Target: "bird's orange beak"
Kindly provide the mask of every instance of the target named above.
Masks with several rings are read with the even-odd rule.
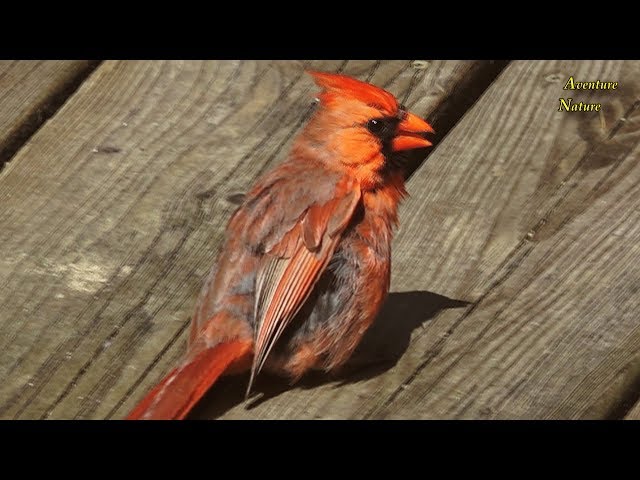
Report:
[[[428,133],[435,133],[432,127],[425,121],[412,113],[406,112],[403,120],[398,124],[396,137],[393,140],[392,147],[393,151],[399,151],[425,147],[431,146],[433,144],[424,137]]]

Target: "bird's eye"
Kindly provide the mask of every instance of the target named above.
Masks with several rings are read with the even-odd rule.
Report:
[[[387,123],[380,120],[374,119],[370,119],[367,123],[367,127],[369,131],[375,135],[379,136],[385,132],[387,125],[385,124]]]

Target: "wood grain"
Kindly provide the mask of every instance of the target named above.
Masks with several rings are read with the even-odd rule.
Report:
[[[94,68],[96,62],[84,61],[57,61],[53,60],[43,61],[24,60],[16,61],[0,60],[0,167],[12,155],[22,142],[28,138],[64,100],[84,77]]]
[[[302,68],[337,70],[374,82],[399,95],[415,111],[427,116],[455,89],[458,81],[473,72],[474,62],[430,62],[427,69],[412,69],[410,62],[238,62],[234,61],[186,62],[109,62],[103,63],[53,117],[29,141],[0,174],[0,239],[5,253],[0,260],[0,374],[5,381],[0,386],[0,418],[120,418],[165,373],[183,352],[185,333],[195,298],[212,262],[236,196],[246,190],[256,176],[280,159],[310,112],[315,89]]]
[[[210,410],[202,409],[201,417],[224,412],[224,418],[609,418],[618,408],[637,378],[639,335],[637,315],[638,261],[638,196],[637,108],[640,91],[638,62],[512,62],[409,181],[410,197],[401,212],[401,228],[394,244],[391,308],[382,316],[366,350],[373,352],[392,351],[390,365],[362,370],[344,381],[306,385],[280,393],[249,410],[212,397]],[[571,74],[576,78],[620,81],[620,91],[573,93],[575,99],[603,102],[603,116],[556,112],[564,83]],[[390,344],[401,338],[406,350],[394,351]],[[236,395],[236,385],[228,384],[229,395]],[[472,302],[465,309],[454,300]]]
[[[462,208],[467,220],[454,215],[452,228],[432,234],[438,240],[430,243],[446,263],[423,275],[447,294],[476,302],[469,310],[437,334],[437,341],[415,343],[423,354],[401,389],[368,416],[387,418],[606,418],[618,407],[633,377],[625,373],[636,369],[638,341],[633,296],[622,293],[638,283],[638,271],[629,263],[637,255],[634,219],[627,215],[637,207],[627,189],[637,181],[637,103],[640,91],[636,79],[638,62],[516,62],[510,66],[454,133],[450,146],[465,144],[465,139],[490,137],[463,155],[475,155],[472,184],[464,172],[447,198],[454,202],[463,188],[471,186],[469,201],[474,198],[482,205]],[[555,111],[563,80],[572,74],[580,78],[617,78],[624,87],[621,92],[601,92],[592,96],[602,102],[607,116],[604,131],[599,117],[566,115]],[[437,155],[455,152],[443,144]],[[424,170],[439,167],[432,157]],[[610,232],[625,232],[621,240]],[[410,218],[427,215],[424,209]]]

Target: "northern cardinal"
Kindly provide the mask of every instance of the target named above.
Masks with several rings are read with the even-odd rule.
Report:
[[[392,94],[373,85],[342,75],[309,71],[321,90],[317,110],[295,142],[286,160],[259,178],[229,222],[225,242],[201,292],[192,321],[185,360],[164,378],[129,414],[128,419],[183,419],[220,376],[250,371],[248,394],[255,376],[263,369],[288,378],[293,383],[310,370],[335,371],[347,361],[381,308],[389,289],[392,233],[398,222],[397,207],[406,193],[402,168],[392,153],[431,145],[424,135],[435,132],[429,124],[400,105]]]

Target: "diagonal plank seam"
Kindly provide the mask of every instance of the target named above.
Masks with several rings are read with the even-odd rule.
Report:
[[[638,355],[635,363],[629,376],[631,377],[621,398],[612,406],[607,414],[604,418],[607,420],[612,420],[623,419],[628,416],[633,409],[640,401],[640,355]]]
[[[58,90],[54,91],[39,104],[33,110],[24,120],[10,140],[0,147],[0,171],[30,139],[42,126],[47,120],[54,116],[69,98],[73,96],[82,83],[97,69],[102,62],[100,61],[89,61],[85,68],[80,70],[66,82],[62,84]]]
[[[435,132],[433,139],[434,147],[428,151],[426,156],[420,150],[408,159],[407,179],[411,177],[428,159],[436,150],[438,146],[449,133],[511,62],[502,60],[476,63],[475,68],[454,87],[450,95],[444,99],[427,119],[430,124],[434,126]]]
[[[558,197],[539,220],[513,248],[488,277],[495,278],[478,298],[445,333],[437,342],[433,348],[413,371],[387,398],[384,402],[370,410],[363,418],[373,418],[380,407],[385,408],[391,405],[401,392],[408,387],[443,349],[447,340],[455,331],[482,303],[491,293],[507,281],[523,262],[535,249],[536,244],[532,242],[537,232],[547,224],[554,214],[563,204],[571,192],[577,188],[580,183],[570,184],[572,179],[598,150],[603,143],[599,143],[585,152],[577,163],[568,173],[556,189]],[[623,398],[610,410],[607,419],[622,419],[629,412],[640,399],[640,368],[637,368]],[[611,165],[603,176],[591,189],[588,198],[595,194],[620,165],[637,144],[626,147],[626,155],[621,155]],[[640,106],[640,100],[634,102],[621,116],[611,129],[604,141],[609,141],[614,138],[626,121]],[[455,362],[440,374],[434,384],[439,381],[455,366]],[[562,221],[558,228],[573,220],[570,215]],[[477,340],[489,330],[489,325],[478,334]],[[423,334],[418,334],[412,343],[418,340]]]

